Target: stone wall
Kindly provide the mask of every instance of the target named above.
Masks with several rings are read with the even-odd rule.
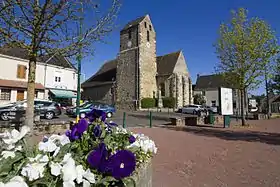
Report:
[[[179,108],[183,106],[183,87],[182,80],[182,76],[181,76],[177,74],[176,75],[176,92],[177,92],[176,96],[177,94],[176,103],[177,108]]]
[[[113,95],[114,91],[113,93],[112,86],[114,84],[109,84],[105,85],[93,87],[84,88],[83,91],[82,96],[84,100],[86,100],[90,99],[90,100],[102,102],[108,104],[114,104]]]
[[[157,73],[156,54],[156,33],[154,28],[148,15],[146,17],[139,25],[139,75],[140,83],[139,81],[140,91],[140,98],[151,97],[153,97],[157,90],[156,77]]]
[[[136,184],[135,186],[138,187],[152,187],[152,160],[147,161],[149,162],[143,164],[142,167],[138,168],[135,173],[132,177],[135,180]],[[134,187],[134,185],[130,184],[132,185],[127,185],[130,187]]]

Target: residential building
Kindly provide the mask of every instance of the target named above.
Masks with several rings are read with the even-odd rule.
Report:
[[[75,102],[75,96],[77,81],[77,73],[75,68],[66,58],[56,55],[52,57],[43,56],[45,57],[38,58],[36,67],[35,90],[35,97],[41,99],[48,99],[57,100],[61,102],[67,102],[71,103]],[[8,103],[26,99],[27,97],[28,64],[28,53],[26,50],[18,48],[6,48],[4,47],[0,49],[0,104]]]
[[[183,52],[180,50],[176,52],[161,56],[156,57],[156,32],[149,15],[146,15],[128,23],[120,32],[120,50],[116,59],[106,62],[99,70],[99,71],[82,84],[84,98],[108,103],[116,105],[118,109],[123,109],[134,110],[141,109],[141,99],[146,98],[174,97],[176,101],[176,106],[179,107],[192,103],[192,84]]]
[[[220,87],[231,88],[233,89],[233,108],[235,113],[240,114],[241,112],[241,101],[240,92],[239,90],[234,88],[231,84],[224,80],[223,75],[214,74],[212,75],[197,75],[197,80],[195,85],[194,86],[193,84],[194,88],[193,94],[199,94],[203,95],[206,101],[206,105],[209,106],[215,106],[219,108],[220,107],[219,94],[219,89]],[[244,104],[245,108],[245,112],[248,111],[248,95],[249,94],[245,93]]]

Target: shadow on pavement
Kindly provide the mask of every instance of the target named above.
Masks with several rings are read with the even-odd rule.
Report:
[[[201,136],[214,137],[230,141],[240,141],[257,142],[269,144],[274,145],[280,145],[280,134],[278,133],[273,133],[254,131],[235,131],[222,129],[222,127],[203,126],[199,126],[181,127],[182,128],[166,126],[165,128],[178,131],[183,131],[197,135]]]

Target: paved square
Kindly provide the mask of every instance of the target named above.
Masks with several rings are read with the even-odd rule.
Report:
[[[158,147],[158,153],[153,160],[153,186],[156,187],[189,187],[246,187],[250,186],[259,187],[273,187],[280,186],[280,119],[276,119],[265,121],[250,121],[254,128],[233,128],[228,130],[216,128],[211,128],[189,127],[177,130],[173,130],[162,128],[134,128],[133,131],[143,133],[151,137],[156,143]]]

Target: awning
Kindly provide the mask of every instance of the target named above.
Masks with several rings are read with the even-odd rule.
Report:
[[[76,98],[77,94],[75,92],[68,90],[63,90],[52,89],[50,90],[52,94],[53,93],[55,98]]]

